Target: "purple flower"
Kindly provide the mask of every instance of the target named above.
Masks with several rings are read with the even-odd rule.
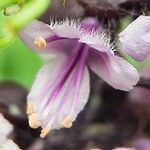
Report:
[[[122,48],[125,51],[134,58],[141,61],[148,57],[149,54],[150,56],[150,16],[140,16],[134,21],[124,30],[119,34],[119,38],[121,42]]]
[[[149,150],[150,148],[150,140],[147,138],[148,139],[144,138],[146,139],[142,138],[144,139],[140,138],[142,139],[138,139],[134,141],[132,145],[134,146],[136,150]]]
[[[29,116],[29,123],[32,128],[36,128],[40,126],[44,129],[41,132],[41,137],[45,137],[48,132],[52,129],[58,129],[62,127],[69,128],[72,126],[72,122],[76,119],[77,115],[84,107],[88,99],[90,90],[89,75],[88,67],[92,70],[100,77],[108,83],[115,88],[127,91],[131,89],[136,84],[139,79],[138,73],[135,68],[122,58],[114,55],[114,51],[113,44],[110,43],[110,38],[103,30],[99,25],[98,21],[92,18],[88,18],[81,22],[69,21],[67,20],[62,22],[56,23],[52,23],[50,26],[38,21],[34,22],[30,25],[21,33],[21,37],[23,40],[30,48],[40,52],[53,53],[57,56],[52,60],[50,60],[47,64],[42,67],[37,76],[33,86],[28,96],[28,101],[27,112]]]

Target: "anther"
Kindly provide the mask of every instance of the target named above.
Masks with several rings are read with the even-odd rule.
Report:
[[[28,102],[27,104],[27,108],[26,112],[28,115],[32,115],[30,114],[34,113],[33,104],[32,102]]]
[[[50,128],[43,128],[41,131],[40,137],[43,138],[45,138],[48,134],[50,132]]]
[[[39,49],[43,49],[46,48],[46,44],[47,46],[45,39],[39,36],[34,39],[34,43]]]
[[[40,127],[41,123],[40,125],[40,122],[37,117],[36,113],[32,113],[34,114],[29,115],[28,120],[29,118],[29,125],[30,127],[35,129],[39,127]]]
[[[71,128],[72,126],[72,118],[69,114],[68,117],[67,115],[61,123],[64,128]]]

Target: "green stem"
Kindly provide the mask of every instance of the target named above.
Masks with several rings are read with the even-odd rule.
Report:
[[[2,10],[7,7],[11,6],[11,5],[19,3],[18,2],[18,0],[0,0],[0,10]]]
[[[51,1],[52,0],[32,0],[30,1],[23,6],[23,8],[18,14],[11,18],[12,19],[8,21],[11,21],[9,22],[12,26],[12,27],[15,31],[16,32],[20,31],[23,28],[28,24],[35,18],[36,18],[42,14],[48,7]]]

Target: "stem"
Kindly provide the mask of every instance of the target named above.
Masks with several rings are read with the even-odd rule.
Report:
[[[26,4],[23,6],[23,8],[18,14],[11,18],[10,23],[12,26],[12,27],[15,31],[16,32],[20,31],[23,28],[35,18],[36,18],[42,14],[47,8],[49,5],[51,1],[52,0],[33,0],[31,1],[30,1]]]
[[[3,9],[12,5],[18,3],[18,0],[1,0],[0,3],[0,10],[4,10]]]

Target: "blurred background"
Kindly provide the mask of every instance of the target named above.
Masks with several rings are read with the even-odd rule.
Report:
[[[9,136],[21,149],[26,150],[90,150],[98,148],[105,150],[111,150],[117,147],[133,147],[138,150],[150,150],[150,59],[146,60],[143,62],[137,62],[128,56],[125,55],[126,59],[138,69],[141,76],[141,79],[131,92],[126,92],[114,89],[108,85],[91,72],[91,92],[89,100],[84,110],[79,115],[72,128],[53,131],[44,139],[39,139],[39,131],[29,128],[26,113],[26,96],[31,87],[39,68],[43,65],[47,58],[36,53],[27,48],[20,40],[19,38],[16,38],[15,42],[9,47],[0,50],[0,111],[10,123],[14,126],[14,130]],[[117,34],[123,30],[128,24],[142,14],[149,15],[150,13],[150,0],[67,0],[64,6],[62,0],[54,0],[46,12],[38,19],[49,24],[50,20],[50,17],[54,17],[59,21],[66,17],[81,19],[91,16],[96,17],[105,28],[109,29],[113,38],[117,42],[118,40]],[[2,12],[0,15],[0,20],[4,17]],[[116,48],[120,46],[117,43]]]

